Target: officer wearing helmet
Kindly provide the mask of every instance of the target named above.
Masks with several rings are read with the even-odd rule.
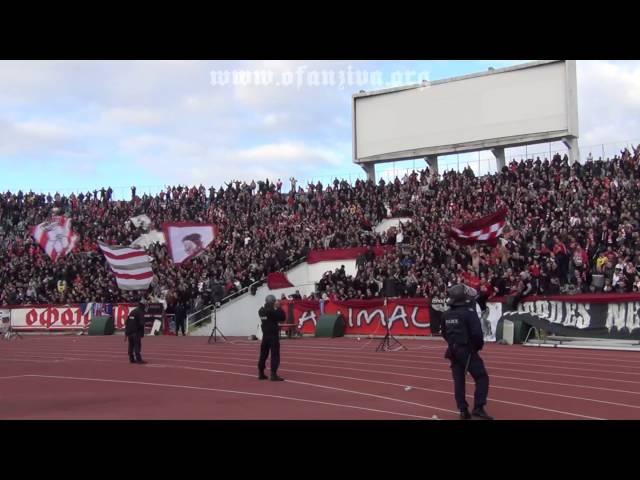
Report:
[[[125,334],[128,341],[128,352],[130,363],[134,363],[143,364],[148,363],[143,360],[141,355],[142,341],[145,331],[145,315],[146,304],[144,299],[140,298],[135,309],[130,312],[125,323]]]
[[[484,345],[484,340],[480,320],[476,312],[476,303],[477,291],[463,284],[458,284],[451,287],[448,291],[450,309],[443,314],[441,327],[443,336],[447,342],[448,347],[444,357],[450,360],[455,390],[455,399],[462,419],[470,419],[472,415],[479,418],[491,420],[484,408],[487,401],[489,382],[489,378],[482,360],[478,353]],[[465,377],[468,370],[476,384],[472,414],[469,413],[465,392]]]
[[[271,381],[283,381],[284,379],[278,376],[277,372],[280,362],[279,323],[283,323],[286,318],[284,310],[280,308],[280,304],[273,295],[268,295],[265,300],[265,305],[259,309],[259,313],[263,335],[260,351],[260,355],[258,364],[259,374],[259,379],[263,380],[268,378],[264,372],[266,365],[266,360],[271,352]]]

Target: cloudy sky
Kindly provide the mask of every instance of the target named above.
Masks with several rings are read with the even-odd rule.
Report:
[[[24,61],[1,61],[0,71],[0,189],[69,192],[110,185],[121,198],[129,195],[129,186],[136,185],[140,191],[155,191],[167,184],[202,184],[219,186],[224,180],[257,178],[287,179],[292,175],[301,180],[321,179],[324,183],[336,175],[347,179],[363,175],[362,170],[351,163],[351,95],[355,92],[438,79],[517,64],[523,61],[466,61]],[[581,148],[600,153],[594,146],[608,143],[607,152],[631,141],[640,144],[640,61],[579,61],[578,80]],[[262,72],[250,79],[230,76],[235,72]],[[382,171],[413,166],[405,163],[378,167]],[[333,85],[322,85],[329,77],[333,74]]]

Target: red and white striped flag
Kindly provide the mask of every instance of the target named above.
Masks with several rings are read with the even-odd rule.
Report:
[[[77,241],[77,236],[71,231],[71,219],[62,216],[57,217],[53,217],[52,220],[44,222],[32,228],[32,235],[33,237],[54,262],[63,257],[68,253],[72,251]]]
[[[496,244],[498,237],[502,234],[506,221],[507,209],[502,209],[495,213],[465,224],[458,228],[453,226],[450,232],[451,236],[459,242],[464,244],[485,243]]]
[[[148,256],[144,250],[130,247],[107,245],[99,241],[99,245],[116,278],[117,285],[122,290],[147,290],[154,277],[151,264],[152,258]]]

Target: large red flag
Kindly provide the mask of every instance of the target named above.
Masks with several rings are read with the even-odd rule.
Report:
[[[292,287],[294,286],[288,279],[284,273],[280,272],[274,272],[269,274],[267,278],[267,282],[268,288],[272,290],[274,289],[278,289]]]
[[[483,243],[496,244],[499,236],[501,235],[506,223],[506,216],[508,212],[506,209],[501,209],[495,213],[473,221],[458,227],[451,227],[450,235],[459,242],[465,244]]]

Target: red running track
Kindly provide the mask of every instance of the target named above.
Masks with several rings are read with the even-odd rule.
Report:
[[[51,336],[26,336],[22,339],[0,342],[0,419],[399,419],[457,419],[448,361],[443,358],[444,346],[441,341],[403,340],[409,351],[374,352],[379,340],[358,340],[353,338],[281,340],[282,363],[279,373],[286,378],[285,382],[257,381],[258,343],[240,339],[208,345],[206,337],[148,337],[143,340],[143,355],[149,363],[145,365],[129,365],[123,337]],[[491,380],[488,411],[499,419],[640,419],[640,356],[632,352],[535,348],[489,344],[482,352]],[[467,394],[472,405],[473,383],[469,377]]]

